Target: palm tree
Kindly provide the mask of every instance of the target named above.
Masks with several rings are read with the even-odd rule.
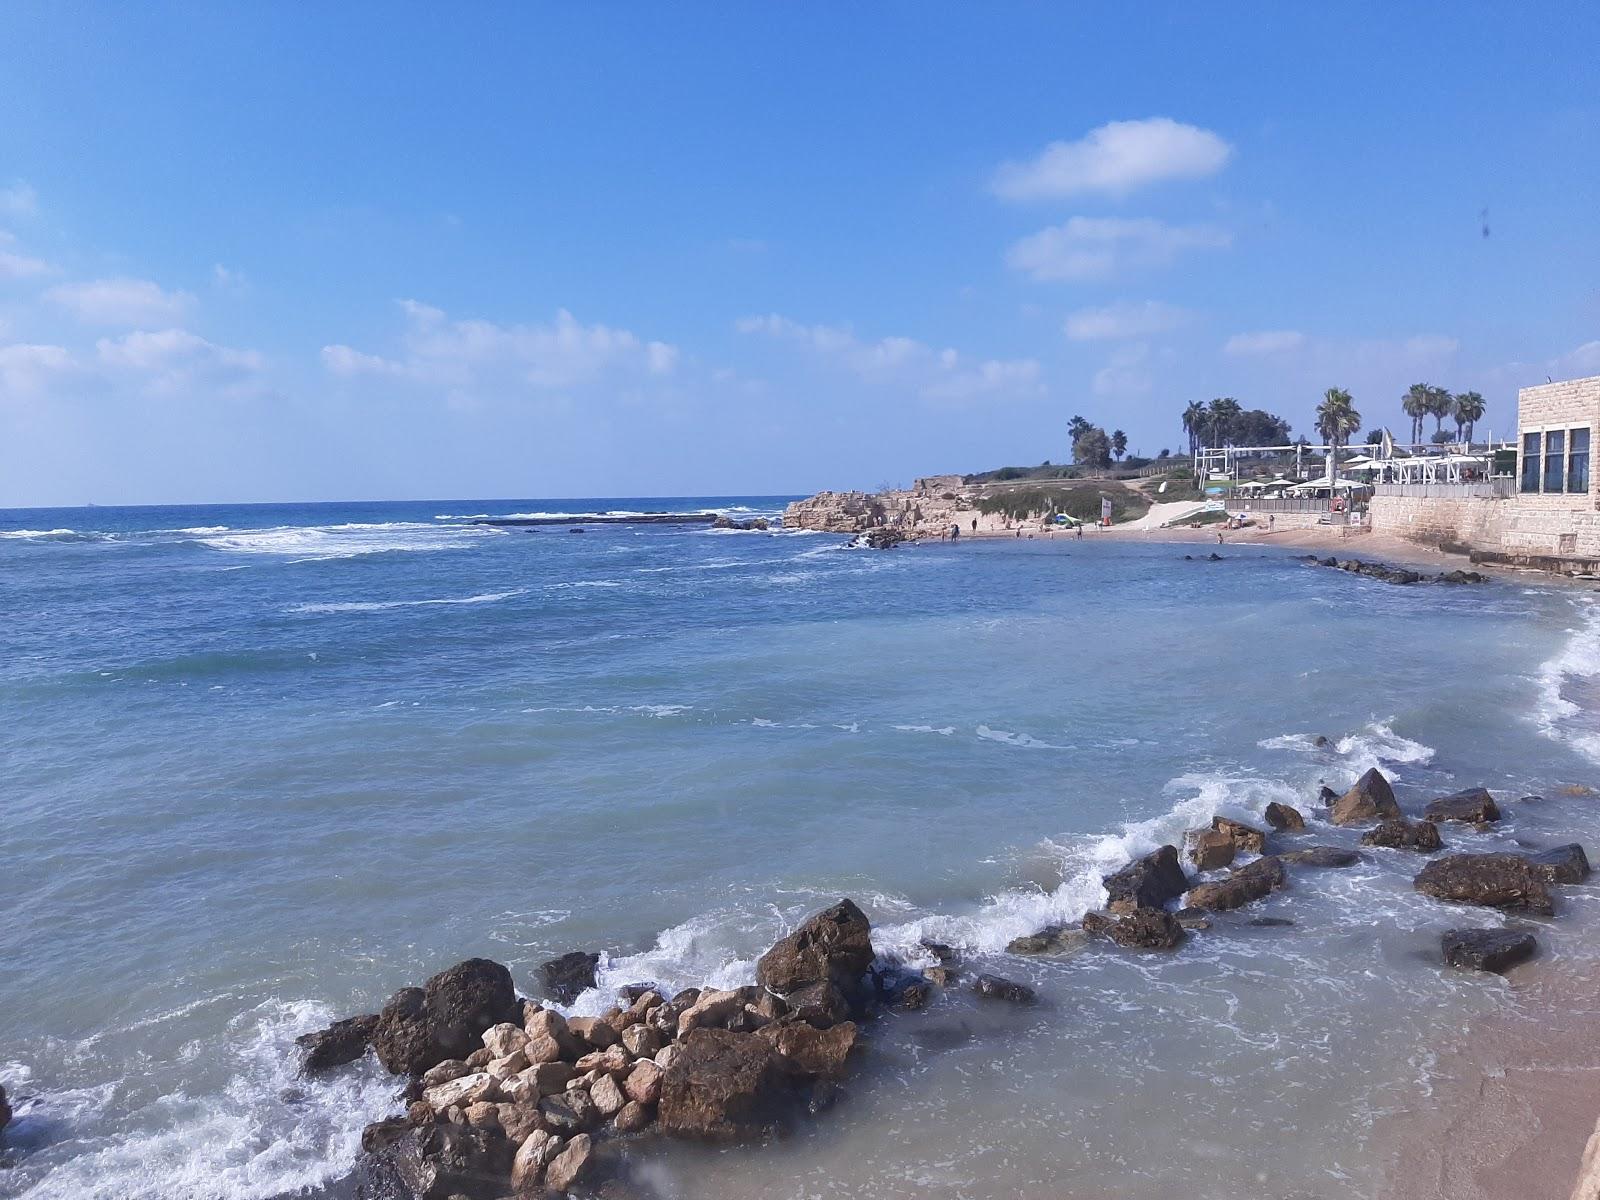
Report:
[[[1113,455],[1120,461],[1126,452],[1127,446],[1127,436],[1124,431],[1119,429],[1112,432],[1110,440]]]
[[[1189,451],[1192,458],[1198,448],[1198,440],[1207,416],[1207,407],[1204,402],[1190,401],[1182,415],[1182,424],[1188,439]]]
[[[1436,423],[1435,440],[1439,440],[1438,435],[1442,433],[1442,421],[1452,414],[1454,401],[1450,392],[1443,387],[1430,386],[1427,390],[1426,412],[1434,418]]]
[[[1430,385],[1419,383],[1412,385],[1402,398],[1402,409],[1411,420],[1411,436],[1410,440],[1413,444],[1421,442],[1421,431],[1423,420],[1428,410],[1429,395],[1431,390]]]
[[[1467,391],[1456,395],[1454,399],[1454,409],[1453,416],[1458,429],[1458,437],[1465,428],[1464,442],[1471,443],[1476,421],[1482,418],[1486,410],[1486,403],[1482,395],[1474,391]]]
[[[1354,408],[1352,395],[1345,389],[1333,387],[1327,390],[1316,411],[1317,430],[1335,452],[1345,443],[1349,436],[1360,428],[1361,414]]]
[[[1230,397],[1213,399],[1208,408],[1208,423],[1211,433],[1212,446],[1221,446],[1231,443],[1234,423],[1243,411],[1238,401]]]

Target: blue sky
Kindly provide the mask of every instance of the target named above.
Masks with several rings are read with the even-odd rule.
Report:
[[[800,492],[1066,457],[1071,414],[1123,429],[1142,453],[1181,444],[1177,415],[1188,401],[1228,394],[1306,427],[1323,388],[1349,387],[1367,423],[1404,428],[1397,397],[1417,380],[1485,393],[1494,432],[1510,427],[1518,385],[1600,371],[1600,9],[1593,5],[971,5],[133,6],[11,3],[0,16],[0,504]]]

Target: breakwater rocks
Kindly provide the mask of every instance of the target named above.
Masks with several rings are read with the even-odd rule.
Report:
[[[1406,568],[1354,559],[1341,559],[1331,556],[1299,555],[1300,561],[1365,576],[1398,585],[1408,585],[1420,583],[1433,583],[1449,585],[1477,584],[1487,582],[1487,577],[1478,572],[1458,569],[1433,575]]]
[[[362,1136],[368,1174],[422,1200],[476,1199],[566,1191],[595,1170],[608,1142],[651,1135],[719,1141],[755,1139],[828,1105],[860,1037],[861,1023],[891,1005],[912,1010],[926,1005],[932,989],[925,976],[877,962],[868,919],[847,898],[814,915],[760,957],[756,985],[727,990],[690,988],[668,998],[648,983],[624,988],[619,1003],[598,1017],[569,1017],[516,993],[508,969],[485,958],[468,960],[392,997],[379,1013],[349,1018],[301,1038],[305,1074],[316,1075],[372,1052],[391,1073],[406,1077],[406,1113],[369,1126]],[[542,965],[546,993],[570,1000],[594,984],[595,955],[578,951]],[[981,977],[976,992],[1014,1001],[1032,1000],[1031,990],[996,977]],[[939,978],[949,984],[960,970],[952,961]]]
[[[1289,885],[1292,870],[1347,868],[1362,860],[1360,852],[1340,846],[1275,846],[1277,840],[1308,837],[1307,819],[1293,806],[1273,802],[1262,815],[1271,832],[1231,818],[1216,816],[1209,827],[1188,831],[1182,855],[1176,846],[1164,845],[1104,879],[1106,911],[1085,914],[1078,929],[1058,924],[1012,940],[1007,951],[1023,955],[1065,955],[1079,952],[1095,938],[1107,938],[1120,946],[1141,950],[1174,950],[1192,933],[1210,928],[1212,915],[1244,908]],[[1585,880],[1590,868],[1582,847],[1574,844],[1535,853],[1454,854],[1432,859],[1413,879],[1416,891],[1449,902],[1549,915],[1555,912],[1550,887]],[[1432,855],[1444,849],[1441,827],[1459,821],[1484,831],[1501,818],[1500,810],[1486,789],[1473,788],[1429,801],[1419,821],[1403,813],[1386,778],[1375,767],[1362,775],[1342,794],[1323,787],[1317,799],[1331,825],[1371,825],[1359,840],[1363,846]],[[1440,958],[1448,965],[1490,971],[1503,971],[1536,953],[1536,938],[1525,930],[1460,929],[1443,934]],[[1293,925],[1287,918],[1261,917],[1251,925]],[[1238,855],[1256,856],[1235,866]],[[1184,862],[1200,873],[1191,878]]]

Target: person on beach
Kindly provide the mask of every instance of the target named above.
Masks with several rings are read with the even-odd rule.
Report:
[[[1269,513],[1268,522],[1268,529],[1269,533],[1273,532],[1275,525],[1275,513]]]
[[[1083,525],[1081,522],[1076,525],[1076,536],[1078,540],[1082,540],[1083,536]]]

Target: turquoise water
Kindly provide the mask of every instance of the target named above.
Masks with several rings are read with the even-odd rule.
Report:
[[[1039,988],[1047,1003],[1025,1014],[997,1014],[952,996],[926,1014],[882,1022],[839,1110],[780,1147],[712,1154],[679,1147],[649,1155],[645,1183],[664,1196],[1103,1196],[1344,1195],[1371,1188],[1373,1127],[1427,1097],[1431,1032],[1516,996],[1513,983],[1441,974],[1431,954],[1440,929],[1499,917],[1448,910],[1409,891],[1416,857],[1381,851],[1351,872],[1300,873],[1259,911],[1295,919],[1290,930],[1225,919],[1173,957],[1096,951],[1053,964],[1004,956],[1008,939],[1096,904],[1099,874],[1221,812],[1254,819],[1271,799],[1310,808],[1316,788],[1381,764],[1406,804],[1480,782],[1506,799],[1507,821],[1493,833],[1447,832],[1460,848],[1595,839],[1595,799],[1560,790],[1600,779],[1591,695],[1600,649],[1589,593],[1501,581],[1476,588],[1401,588],[1305,565],[1278,549],[1226,546],[1222,562],[1186,561],[1182,545],[1016,541],[850,551],[836,535],[627,526],[504,530],[469,524],[477,514],[663,509],[777,513],[782,500],[745,497],[0,512],[0,744],[5,760],[0,1079],[20,1102],[0,1194],[39,1197],[257,1198],[338,1192],[355,1159],[360,1126],[395,1107],[391,1083],[365,1067],[318,1086],[295,1081],[292,1036],[474,953],[501,959],[530,990],[539,960],[575,947],[605,951],[604,982],[744,982],[761,950],[805,911],[848,893],[874,918],[880,952],[909,954],[929,934]],[[1594,956],[1596,888],[1577,887],[1543,935],[1552,956]]]

